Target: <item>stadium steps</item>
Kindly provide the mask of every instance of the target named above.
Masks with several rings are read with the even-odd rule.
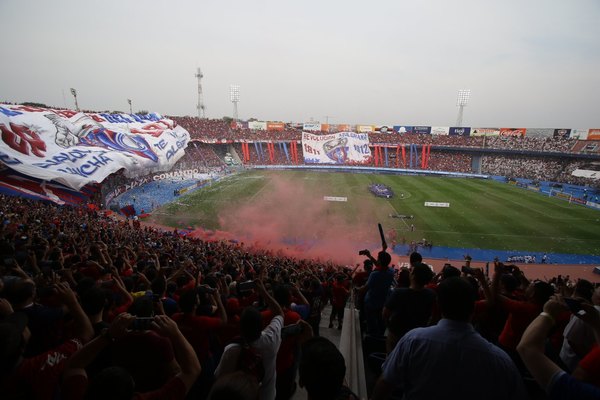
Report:
[[[341,331],[336,328],[337,322],[334,323],[334,328],[329,328],[329,321],[331,313],[331,307],[329,304],[323,309],[320,326],[320,336],[327,338],[339,348],[346,362],[346,380],[345,384],[361,399],[366,399],[367,395],[363,357],[360,325],[358,315],[358,311],[349,303],[345,310],[343,327]],[[298,385],[297,389],[291,400],[307,400],[308,396],[306,391]]]

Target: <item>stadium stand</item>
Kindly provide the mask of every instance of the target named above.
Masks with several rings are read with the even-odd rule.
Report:
[[[550,334],[546,352],[555,359],[564,345],[562,334],[573,317],[562,302],[549,299],[551,295],[576,296],[575,287],[595,285],[558,276],[543,281],[530,281],[518,267],[497,263],[488,277],[481,269],[462,270],[447,265],[434,276],[429,267],[411,259],[411,269],[387,267],[385,250],[370,261],[376,268],[354,269],[328,262],[295,259],[230,241],[207,241],[177,230],[169,231],[143,225],[138,218],[124,219],[97,208],[110,195],[117,209],[133,208],[139,215],[175,199],[181,191],[230,172],[225,156],[248,165],[291,166],[290,141],[301,141],[301,130],[289,128],[276,132],[233,127],[225,121],[187,117],[171,117],[193,137],[184,155],[163,178],[145,171],[133,179],[119,170],[100,185],[88,185],[78,192],[2,170],[2,184],[47,202],[0,194],[0,246],[4,260],[0,273],[0,392],[4,398],[63,399],[134,397],[134,391],[148,393],[157,398],[217,398],[215,392],[236,388],[252,398],[291,399],[296,389],[296,368],[313,383],[324,377],[308,373],[319,365],[318,352],[305,361],[299,349],[319,345],[339,362],[340,358],[328,343],[309,340],[319,333],[321,315],[327,302],[334,306],[345,340],[339,345],[352,363],[348,385],[362,397],[385,398],[402,395],[395,386],[385,388],[387,377],[404,384],[405,396],[419,396],[418,389],[430,390],[425,398],[532,398],[569,398],[570,387],[574,398],[583,391],[597,397],[596,367],[597,349],[586,351],[571,377],[554,369],[556,379],[548,379],[538,369],[544,353],[534,339]],[[392,168],[399,166],[398,145],[432,145],[427,163],[413,165],[414,170],[472,173],[478,160],[482,173],[497,176],[598,186],[597,180],[571,175],[599,152],[600,142],[560,138],[497,137],[370,133],[370,146],[389,146],[382,164],[372,158],[367,165]],[[407,374],[399,377],[387,357],[398,361],[414,336],[412,330],[463,322],[471,316],[473,323],[459,326],[473,338],[485,337],[489,351],[513,362],[510,367],[528,392],[521,397],[519,382],[510,397],[474,385],[433,385],[441,377],[424,374],[414,383]],[[448,308],[443,299],[444,282],[460,276],[474,291],[465,301],[467,309]],[[331,382],[307,385],[308,394],[327,387],[329,398],[356,398],[339,378],[346,367],[337,362]],[[465,350],[457,340],[443,356],[466,377],[473,366],[460,364]],[[239,360],[230,364],[238,375],[214,377],[215,371],[226,369],[228,360],[221,361],[225,350],[239,354]],[[364,373],[354,352],[359,348],[368,364],[368,394],[356,382]],[[385,327],[393,331],[398,345],[386,350]],[[483,378],[495,381],[489,369],[478,368]],[[600,304],[598,289],[585,300]],[[599,333],[597,318],[590,318],[590,329]],[[249,160],[244,161],[243,143],[247,143]],[[414,362],[430,362],[416,354]],[[347,300],[350,291],[358,301]],[[417,303],[415,298],[432,300]],[[586,312],[597,312],[586,305]]]
[[[250,251],[241,244],[226,241],[210,242],[145,226],[134,220],[121,220],[97,211],[0,195],[0,212],[3,219],[0,244],[5,258],[0,281],[0,314],[1,364],[3,373],[2,392],[6,398],[61,399],[81,398],[86,391],[98,390],[98,396],[115,397],[118,390],[145,392],[154,390],[170,392],[170,398],[207,398],[213,380],[212,376],[224,347],[235,342],[249,315],[244,310],[252,304],[265,304],[269,308],[283,306],[297,318],[309,321],[340,293],[374,290],[375,278],[360,270],[309,260],[292,259],[257,249]],[[508,355],[518,361],[519,354],[514,351],[529,324],[539,324],[536,318],[551,294],[572,295],[574,284],[559,276],[544,282],[530,282],[518,268],[499,263],[488,279],[481,270],[465,271],[464,279],[472,286],[477,300],[473,317],[474,333],[501,345]],[[411,273],[408,269],[389,270],[394,279],[377,288],[394,294],[394,302],[385,302],[389,317],[396,321],[410,321],[418,307],[399,307],[398,299],[420,290],[427,290],[433,297],[444,280],[462,273],[449,265],[435,277],[426,266],[427,277]],[[552,318],[556,333],[550,336],[550,349],[556,355],[562,344],[562,332],[569,321],[568,309],[553,305]],[[398,339],[397,353],[413,329],[450,318],[445,308],[430,305],[428,322],[409,326]],[[376,366],[369,357],[379,345],[363,326],[364,349],[369,360],[370,388],[375,384],[375,369],[381,368],[388,377],[387,364]],[[537,375],[534,367],[518,370],[531,399],[543,397],[543,390],[529,377]],[[292,337],[286,336],[288,350],[299,346],[313,334],[309,323],[300,322]],[[256,314],[259,328],[279,335],[283,322],[276,322],[278,312]],[[252,379],[265,380],[251,373],[251,364],[237,366]],[[444,387],[446,395],[459,396],[464,393],[457,387]],[[349,396],[348,387],[337,385],[334,390]],[[264,283],[274,289],[274,298],[261,288]],[[118,385],[123,379],[135,381],[135,387]],[[560,388],[561,382],[547,387],[551,395]],[[278,353],[279,357],[303,357],[298,353]],[[509,322],[518,315],[522,322],[518,326]],[[359,326],[348,321],[344,325],[353,330]],[[20,340],[27,325],[31,334]],[[478,396],[487,396],[485,389],[477,389]],[[169,368],[175,359],[181,369]],[[356,304],[367,318],[369,311]],[[493,301],[504,313],[490,307]],[[293,289],[281,291],[280,284]],[[590,298],[594,287],[588,283]],[[591,368],[582,361],[581,368]],[[375,386],[374,398],[380,395]],[[54,362],[45,364],[49,356]]]

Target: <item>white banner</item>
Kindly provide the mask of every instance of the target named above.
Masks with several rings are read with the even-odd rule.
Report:
[[[445,208],[450,207],[450,203],[444,202],[425,202],[424,205],[426,207],[441,207]]]
[[[303,132],[302,141],[303,154],[305,163],[310,164],[335,164],[356,163],[361,164],[370,162],[371,156],[371,152],[369,146],[369,141],[368,134],[364,133],[344,132],[334,134],[322,135],[314,135],[307,132]]]
[[[470,135],[473,136],[499,136],[500,134],[500,129],[498,128],[478,128],[476,127],[471,129],[471,131]]]
[[[431,130],[431,134],[434,135],[449,135],[449,132],[450,128],[448,127],[432,127]]]
[[[588,130],[587,128],[581,129],[573,128],[571,130],[569,138],[573,139],[586,140],[588,136]]]
[[[577,169],[573,171],[571,175],[573,176],[586,178],[593,179],[600,179],[600,171],[591,170],[583,169]]]
[[[169,170],[184,153],[190,138],[189,133],[172,121],[154,113],[146,115],[114,114],[89,114],[68,110],[57,110],[0,104],[0,160],[10,168],[30,176],[49,181],[53,180],[78,190],[89,182],[102,182],[109,174],[125,168],[125,176],[133,177],[140,173],[156,172]]]
[[[343,202],[347,202],[347,197],[326,196],[325,196],[324,195],[324,200],[327,201]]]
[[[306,131],[321,131],[321,124],[319,123],[314,123],[310,122],[312,123],[304,123],[303,126],[303,130]]]
[[[252,130],[266,130],[267,128],[267,123],[263,121],[249,121],[248,124],[248,128]]]

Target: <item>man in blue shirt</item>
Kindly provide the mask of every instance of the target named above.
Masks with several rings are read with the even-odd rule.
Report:
[[[383,336],[385,329],[382,313],[388,294],[394,278],[394,270],[388,267],[391,261],[391,256],[384,250],[379,252],[377,260],[375,261],[376,267],[370,275],[366,284],[366,293],[364,301],[364,306],[367,325],[367,331],[369,335],[376,336]],[[373,260],[374,260],[366,249],[364,253]]]
[[[425,399],[448,398],[465,400],[474,399],[527,399],[526,394],[521,377],[515,365],[507,354],[481,337],[474,329],[470,322],[474,309],[476,294],[469,282],[461,278],[455,277],[444,280],[438,287],[438,299],[442,318],[438,324],[430,327],[413,329],[400,340],[382,367],[383,372],[375,387],[372,400],[388,399],[394,390],[402,390],[405,399]]]

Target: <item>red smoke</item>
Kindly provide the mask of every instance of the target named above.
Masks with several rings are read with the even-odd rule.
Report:
[[[229,239],[233,238],[254,246],[282,252],[289,256],[333,261],[342,264],[351,264],[365,258],[358,256],[358,251],[369,246],[379,247],[379,237],[377,227],[377,220],[371,202],[363,198],[362,194],[348,195],[348,202],[334,202],[324,200],[324,196],[346,196],[326,186],[311,186],[310,182],[299,184],[278,174],[266,174],[268,179],[265,187],[255,194],[246,205],[221,208],[219,217],[221,228],[224,232],[216,232],[212,237]],[[380,250],[371,248],[372,252]]]

